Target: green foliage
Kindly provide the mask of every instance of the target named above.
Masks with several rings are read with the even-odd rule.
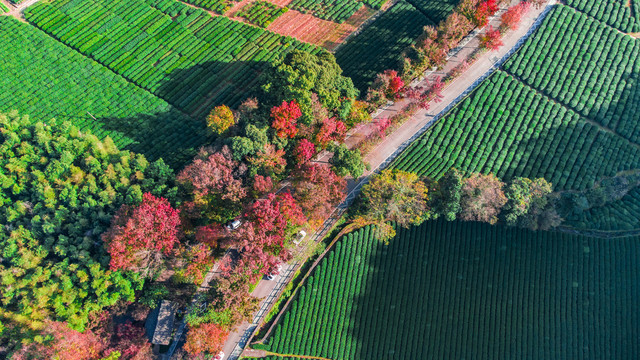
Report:
[[[247,97],[247,92],[257,76],[270,62],[294,49],[317,52],[321,50],[311,45],[221,16],[213,17],[201,9],[196,9],[178,1],[170,0],[115,0],[111,1],[91,0],[72,2],[65,0],[55,0],[48,2],[41,2],[27,9],[25,13],[27,20],[70,47],[95,60],[132,82],[164,99],[176,107],[197,118],[204,119],[213,106],[224,104],[234,107]]]
[[[461,172],[454,168],[448,170],[438,182],[437,185],[437,191],[432,197],[434,216],[435,218],[442,216],[448,221],[454,221],[462,209],[460,205],[463,183],[463,177]]]
[[[0,90],[8,96],[0,96],[0,113],[15,110],[41,120],[53,118],[72,121],[82,132],[90,131],[101,139],[109,136],[118,147],[144,154],[149,159],[163,158],[176,168],[195,154],[194,150],[206,141],[204,124],[199,123],[181,113],[161,99],[138,87],[99,64],[62,44],[36,28],[4,15],[0,20],[0,40],[5,50],[2,55]]]
[[[160,162],[150,164],[143,156],[125,151],[119,151],[108,136],[102,143],[92,134],[83,133],[67,122],[35,122],[13,113],[0,116],[0,167],[6,171],[0,174],[0,252],[4,261],[0,265],[0,279],[5,289],[0,296],[4,308],[0,317],[29,326],[47,318],[69,322],[75,329],[83,329],[89,313],[113,304],[120,299],[133,301],[134,291],[143,284],[137,276],[108,270],[109,259],[98,236],[108,227],[114,212],[124,203],[136,201],[138,192],[149,192],[175,200],[176,189],[172,184],[173,172]]]
[[[289,101],[296,100],[299,105],[303,115],[298,121],[309,125],[314,121],[321,121],[325,119],[313,119],[312,93],[316,93],[321,104],[332,113],[343,119],[347,117],[358,93],[350,79],[342,75],[342,70],[335,60],[334,55],[324,51],[316,55],[300,51],[292,51],[279,61],[274,63],[262,77],[262,88],[265,98],[263,104],[268,108],[278,105],[283,101]]]
[[[365,1],[361,2],[356,0],[293,0],[288,6],[303,13],[311,12],[316,17],[326,20],[342,23],[349,18],[366,3],[372,2],[370,1]],[[375,1],[378,9],[387,0],[381,0],[379,1]]]
[[[288,11],[288,7],[281,8],[271,3],[264,1],[256,1],[247,5],[235,15],[244,18],[251,23],[265,28],[280,16]]]
[[[532,180],[527,178],[516,178],[505,188],[505,195],[508,200],[503,209],[503,214],[507,225],[514,226],[519,223],[524,224],[533,221],[532,216],[544,210],[548,203],[548,197],[552,190],[552,185],[542,178]]]
[[[158,306],[160,301],[166,299],[169,294],[170,294],[169,290],[165,285],[157,283],[152,283],[148,286],[144,287],[138,302],[152,309],[154,309]]]
[[[636,1],[622,0],[567,0],[566,4],[591,16],[623,32],[640,32],[640,2]]]
[[[535,358],[539,359],[606,358],[615,347],[622,358],[634,357],[640,350],[640,344],[629,345],[629,332],[637,332],[637,298],[634,292],[640,279],[637,255],[640,250],[640,238],[634,237],[610,241],[555,232],[545,232],[468,222],[431,221],[409,229],[399,228],[397,236],[387,246],[378,240],[370,226],[346,235],[321,262],[303,286],[262,348],[275,353],[350,360],[390,358],[407,360],[446,359],[457,353],[456,358],[507,359]],[[565,339],[559,343],[534,336],[542,328],[550,339]],[[581,341],[603,346],[583,348]]]
[[[359,150],[358,149],[350,150],[347,148],[345,144],[334,145],[330,150],[334,153],[329,162],[332,166],[332,168],[337,175],[342,177],[350,175],[355,179],[358,179],[364,173],[365,167],[364,163]]]

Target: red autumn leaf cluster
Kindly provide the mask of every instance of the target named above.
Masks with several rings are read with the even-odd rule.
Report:
[[[106,341],[88,330],[83,333],[70,329],[65,322],[46,321],[43,333],[44,337],[48,337],[52,339],[46,343],[39,343],[35,342],[24,346],[14,355],[12,359],[17,360],[42,359],[75,360],[97,360],[102,358],[107,347]]]
[[[312,159],[316,152],[315,147],[313,143],[306,139],[302,139],[297,145],[295,149],[295,156],[298,163],[302,164]]]
[[[513,30],[517,29],[521,21],[523,15],[530,9],[531,5],[530,3],[525,1],[518,4],[510,7],[507,11],[502,14],[501,19],[502,24],[501,27],[506,28]]]
[[[337,141],[341,139],[346,133],[347,129],[345,123],[332,117],[324,120],[320,129],[316,136],[316,142],[322,149],[326,148],[331,141]]]
[[[297,169],[293,180],[296,191],[293,195],[302,210],[310,219],[315,220],[324,219],[328,217],[334,206],[338,204],[344,197],[344,191],[346,187],[346,180],[334,173],[328,165],[324,164],[313,164],[309,163]]]
[[[476,9],[474,16],[474,22],[476,26],[482,27],[487,25],[489,17],[496,13],[498,10],[497,0],[487,0],[479,3]]]
[[[277,132],[278,137],[287,137],[292,138],[297,134],[298,130],[296,126],[296,122],[302,115],[300,108],[296,101],[293,100],[289,102],[284,101],[281,105],[273,107],[271,110],[271,115],[273,119],[272,126]]]
[[[497,51],[503,44],[500,31],[497,29],[495,29],[491,26],[489,26],[484,34],[480,37],[480,43],[481,47],[494,51]]]
[[[272,190],[273,188],[273,182],[270,176],[255,175],[254,177],[253,184],[253,189],[256,194],[261,195],[266,193]]]
[[[243,183],[237,171],[239,164],[232,159],[229,149],[225,147],[222,151],[210,153],[207,149],[202,149],[196,159],[190,164],[178,175],[177,180],[182,183],[187,184],[191,187],[196,199],[201,199],[210,196],[219,196],[222,200],[237,201],[243,199],[246,195],[246,190],[243,186]]]
[[[116,325],[113,342],[108,352],[118,351],[122,354],[119,359],[138,360],[148,360],[153,359],[151,345],[146,337],[144,328],[135,326],[130,322],[125,322],[127,323]]]
[[[229,333],[220,326],[212,323],[204,323],[194,327],[190,328],[187,334],[186,341],[183,349],[195,359],[203,358],[207,354],[217,355],[222,349],[222,348],[229,334]]]
[[[158,198],[149,193],[145,193],[141,204],[135,207],[123,205],[114,217],[110,229],[102,237],[106,244],[111,258],[110,267],[114,270],[125,269],[123,270],[139,271],[152,268],[159,264],[161,258],[171,253],[174,247],[178,242],[178,234],[180,223],[179,213],[163,198]]]
[[[380,138],[384,138],[386,136],[386,132],[390,125],[391,125],[391,121],[388,117],[384,117],[379,119],[375,122],[376,127],[376,131],[378,135]]]

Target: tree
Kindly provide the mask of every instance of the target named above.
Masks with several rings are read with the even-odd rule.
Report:
[[[456,219],[457,215],[461,210],[461,204],[460,206],[463,183],[463,175],[457,170],[453,168],[444,174],[443,178],[440,178],[437,184],[437,189],[433,197],[433,205],[435,216],[444,216],[447,221],[452,221]]]
[[[537,218],[545,211],[548,204],[548,197],[552,192],[552,185],[543,178],[531,180],[527,178],[516,178],[506,188],[505,195],[508,200],[504,207],[503,212],[506,224],[511,226],[520,225],[531,228],[537,228]]]
[[[306,139],[301,139],[298,143],[294,151],[296,160],[299,164],[303,164],[311,160],[316,153],[315,146],[313,143]]]
[[[116,351],[120,353],[118,360],[150,360],[154,358],[151,347],[151,345],[147,339],[144,328],[142,327],[135,326],[130,322],[128,321],[124,323],[116,325],[115,330],[114,338],[111,344],[110,351],[115,352]]]
[[[336,62],[334,55],[328,52],[322,52],[316,55],[303,51],[293,50],[280,60],[274,62],[263,74],[261,79],[263,95],[267,106],[274,106],[286,101],[296,100],[299,105],[302,115],[299,121],[305,124],[311,124],[313,120],[312,101],[313,94],[317,95],[319,102],[335,116],[342,119],[347,117],[358,93],[350,78],[343,76],[341,68]]]
[[[430,218],[431,214],[428,204],[428,188],[415,174],[399,170],[384,170],[379,174],[373,177],[362,189],[362,214],[366,219],[384,221],[394,221],[399,225],[405,227],[412,225],[418,225]]]
[[[292,182],[295,189],[293,196],[307,217],[315,223],[328,217],[333,208],[343,199],[346,186],[346,181],[337,175],[325,164],[316,164],[308,163],[297,168]]]
[[[358,124],[362,124],[370,122],[372,119],[369,110],[370,104],[363,101],[355,101],[345,122],[348,127],[352,127]]]
[[[121,300],[134,301],[134,289],[140,285],[141,278],[132,274],[109,270],[105,259],[109,259],[100,237],[110,225],[113,216],[123,204],[139,204],[145,192],[174,201],[177,193],[173,171],[162,161],[149,162],[144,156],[127,151],[120,151],[108,136],[102,141],[85,129],[81,131],[70,123],[48,119],[45,123],[14,112],[8,115],[0,114],[0,181],[0,269],[2,324],[16,331],[9,339],[3,334],[0,338],[0,343],[5,344],[29,339],[32,335],[29,330],[39,329],[47,318],[67,322],[70,327],[82,332],[90,314]]]
[[[219,325],[210,323],[204,323],[197,326],[189,328],[184,346],[184,348],[194,359],[204,359],[205,354],[218,354],[221,350],[229,334],[229,332],[225,330]]]
[[[250,173],[255,174],[260,173],[273,178],[277,179],[280,174],[282,174],[286,166],[286,160],[284,159],[285,151],[282,149],[277,150],[274,144],[268,144],[254,156],[247,158],[248,162],[252,165]]]
[[[268,176],[264,176],[256,174],[254,177],[253,184],[253,189],[256,196],[259,196],[268,192],[272,190],[274,186],[271,177]]]
[[[181,276],[184,280],[199,286],[203,281],[206,274],[214,262],[211,249],[206,243],[199,243],[187,247],[182,251],[181,258],[184,259],[186,266],[177,270],[175,274]]]
[[[229,107],[225,105],[221,105],[214,108],[210,113],[207,118],[207,126],[211,129],[213,133],[220,135],[226,132],[229,128],[235,124],[235,119],[233,113]]]
[[[283,138],[287,137],[292,138],[297,134],[298,130],[296,127],[296,122],[302,115],[300,108],[296,101],[294,100],[289,102],[283,101],[281,105],[275,106],[271,109],[271,117],[273,118],[272,127],[277,131],[277,135]]]
[[[351,150],[348,149],[344,143],[331,148],[333,155],[329,161],[332,166],[332,168],[337,175],[343,177],[350,175],[357,180],[364,172],[365,166],[360,153],[357,149]]]
[[[145,193],[141,204],[135,207],[123,205],[113,219],[111,228],[102,237],[111,258],[110,264],[111,270],[127,270],[139,273],[146,277],[158,270],[162,264],[164,257],[172,253],[174,247],[178,242],[178,236],[180,220],[177,210],[173,209],[167,200],[163,198],[157,198],[149,193]]]
[[[222,223],[236,217],[241,211],[242,205],[241,201],[247,196],[247,190],[243,183],[243,176],[247,169],[234,160],[227,146],[220,151],[215,153],[211,149],[203,148],[191,164],[187,165],[176,179],[184,186],[186,191],[193,195],[193,207],[203,215],[213,221]]]
[[[531,5],[530,3],[525,1],[517,4],[508,8],[501,16],[501,29],[507,29],[516,30],[520,24],[522,16],[528,11]]]
[[[341,121],[337,120],[334,118],[329,118],[324,120],[321,127],[316,135],[316,142],[320,148],[325,149],[331,141],[337,141],[341,139],[346,133],[346,125]]]
[[[107,346],[106,341],[97,336],[92,332],[88,330],[83,333],[70,329],[65,322],[47,321],[42,331],[41,340],[32,343],[24,346],[16,353],[13,356],[13,360],[47,359],[66,360],[96,360],[101,359]]]
[[[481,221],[493,224],[497,222],[500,211],[507,201],[507,199],[502,189],[504,185],[494,174],[483,175],[478,173],[474,173],[469,178],[465,179],[462,189],[461,204],[462,209],[461,218],[468,221]]]
[[[501,37],[502,36],[499,30],[495,29],[490,25],[480,39],[480,46],[493,51],[497,51],[503,44]]]

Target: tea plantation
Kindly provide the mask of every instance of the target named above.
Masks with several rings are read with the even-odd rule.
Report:
[[[551,232],[536,232],[482,224],[436,221],[408,229],[400,229],[388,246],[375,239],[371,228],[365,228],[346,236],[315,270],[267,342],[266,348],[273,353],[316,356],[333,359],[592,359],[630,359],[640,357],[640,343],[633,340],[640,336],[640,312],[636,305],[640,290],[640,238],[627,238],[610,241]]]

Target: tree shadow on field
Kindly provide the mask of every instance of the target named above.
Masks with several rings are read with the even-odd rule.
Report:
[[[402,62],[402,51],[414,41],[422,32],[423,27],[432,23],[415,9],[407,8],[407,4],[402,1],[383,13],[383,14],[337,50],[335,54],[338,63],[341,67],[345,76],[351,77],[356,87],[364,94],[376,75],[388,69],[399,69]]]
[[[467,222],[430,221],[421,226],[400,230],[388,246],[380,243],[374,244],[375,249],[367,261],[370,267],[362,294],[353,300],[353,310],[350,322],[349,332],[357,346],[348,354],[333,353],[338,358],[357,360],[382,359],[414,360],[437,359],[630,359],[640,357],[640,343],[635,341],[640,335],[640,311],[636,305],[640,290],[640,265],[635,260],[640,252],[637,239],[628,238],[613,242],[549,232],[538,232]]]
[[[234,108],[243,101],[256,93],[255,88],[260,71],[263,71],[268,63],[264,62],[210,62],[187,68],[174,70],[162,83],[154,93],[171,105],[166,111],[147,114],[142,113],[129,117],[103,117],[99,119],[105,129],[119,133],[131,143],[123,148],[143,154],[151,160],[161,158],[175,169],[179,169],[186,165],[196,153],[200,147],[211,143],[216,139],[207,129],[205,120],[206,116],[213,107],[224,104]]]

